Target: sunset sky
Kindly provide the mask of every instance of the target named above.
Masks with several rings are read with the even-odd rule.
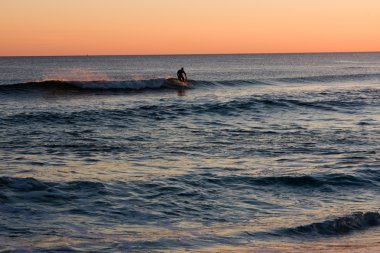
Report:
[[[0,55],[87,55],[142,54],[183,54],[228,53],[323,52],[362,51],[380,51],[380,0],[168,0],[0,0]]]

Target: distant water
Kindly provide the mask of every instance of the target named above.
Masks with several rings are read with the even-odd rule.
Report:
[[[233,252],[239,251],[307,252],[320,250],[324,252],[377,252],[380,248],[380,53],[339,54],[210,55],[172,56],[36,57],[1,57],[0,62],[0,250],[12,252]],[[165,80],[174,75],[179,67],[184,67],[192,84],[191,88],[183,90],[170,87]]]

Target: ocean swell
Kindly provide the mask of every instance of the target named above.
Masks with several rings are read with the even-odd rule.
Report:
[[[380,73],[369,73],[367,74],[358,74],[336,75],[331,75],[309,76],[305,76],[284,78],[280,78],[274,79],[278,82],[291,83],[301,83],[299,84],[308,83],[328,83],[346,81],[354,81],[375,80],[379,80],[380,78]]]
[[[225,116],[229,116],[239,115],[244,112],[251,114],[263,112],[263,110],[295,110],[299,108],[322,111],[357,110],[366,106],[376,106],[379,102],[380,94],[380,90],[376,89],[361,89],[363,90],[349,91],[344,93],[339,91],[318,93],[305,93],[300,96],[295,96],[287,94],[274,95],[272,94],[260,94],[222,101],[217,100],[208,102],[196,103],[169,103],[165,102],[154,104],[148,104],[130,105],[118,108],[103,108],[95,109],[91,108],[79,110],[71,112],[53,111],[42,111],[7,113],[0,116],[0,124],[20,124],[37,122],[56,123],[67,123],[84,122],[97,120],[112,119],[117,121],[134,120],[137,118],[144,118],[157,119],[171,117],[182,117],[186,115],[215,114],[219,114]]]

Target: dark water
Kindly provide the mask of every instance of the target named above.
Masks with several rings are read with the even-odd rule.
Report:
[[[146,252],[187,251],[198,252],[265,251],[276,252],[289,251],[374,252],[379,250],[380,238],[380,150],[380,53],[375,53],[346,54],[232,55],[69,57],[32,57],[0,58],[0,249],[5,251],[30,252],[79,251],[88,252]],[[193,86],[185,90],[173,88],[165,80],[184,65]]]

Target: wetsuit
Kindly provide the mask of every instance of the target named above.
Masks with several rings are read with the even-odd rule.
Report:
[[[184,70],[182,69],[180,69],[179,71],[178,69],[177,76],[180,81],[185,81],[185,79],[184,74],[186,77],[186,74]]]

